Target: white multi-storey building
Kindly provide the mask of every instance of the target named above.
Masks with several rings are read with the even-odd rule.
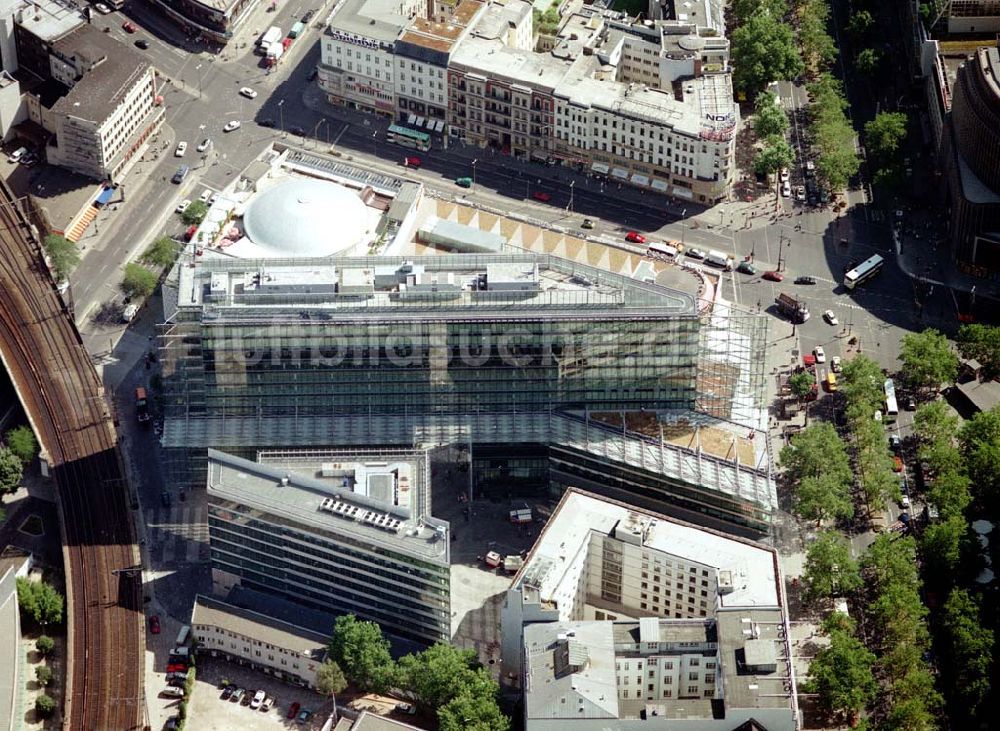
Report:
[[[788,629],[775,550],[572,489],[566,492],[507,593],[502,612],[502,679],[520,688],[525,694],[525,726],[529,731],[600,730],[615,718],[614,728],[630,731],[656,716],[687,721],[690,727],[706,731],[729,731],[754,718],[768,729],[793,731],[797,725],[793,670],[789,662]]]

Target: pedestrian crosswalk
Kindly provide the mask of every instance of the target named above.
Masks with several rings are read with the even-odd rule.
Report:
[[[162,507],[145,509],[147,549],[154,567],[160,568],[207,561],[209,557],[207,515],[205,509],[194,505],[181,503],[175,504],[168,508]]]

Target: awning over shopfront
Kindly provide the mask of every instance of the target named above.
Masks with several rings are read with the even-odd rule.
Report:
[[[608,174],[610,169],[608,165],[598,162],[594,162],[591,167],[593,171],[599,174],[606,175]]]
[[[650,182],[648,177],[645,175],[634,173],[631,178],[631,182],[636,185],[648,187]]]
[[[689,189],[678,186],[675,186],[673,190],[674,196],[688,200],[693,200],[693,192]]]
[[[669,188],[668,184],[665,181],[657,179],[652,179],[651,186],[654,190],[665,193]]]
[[[611,171],[611,175],[616,178],[624,180],[628,180],[629,174],[627,170],[619,168],[615,168]]]

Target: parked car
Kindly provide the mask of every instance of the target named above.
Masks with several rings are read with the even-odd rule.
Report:
[[[893,452],[897,453],[901,450],[902,446],[901,438],[896,434],[891,434],[889,437],[889,445]]]
[[[249,87],[243,87],[239,90],[239,94],[245,97],[250,99],[254,99],[258,96],[258,92],[253,89]]]
[[[783,281],[784,276],[781,272],[775,271],[768,271],[764,273],[763,278],[768,281],[779,282]]]
[[[98,3],[94,6],[98,13],[103,14],[109,14],[112,12],[111,8],[103,3]]]
[[[151,633],[155,635],[160,633],[160,621],[158,615],[151,615],[149,618],[149,628]]]
[[[707,254],[705,251],[695,247],[686,250],[685,253],[688,257],[699,260],[702,260],[706,258]]]
[[[784,183],[789,181],[790,175],[788,168],[781,168],[779,176],[781,182]]]
[[[246,693],[245,689],[238,687],[233,691],[233,695],[229,698],[230,702],[239,702],[243,698]]]
[[[138,39],[133,43],[136,47],[142,50],[149,50],[149,42],[145,39]]]
[[[286,716],[287,719],[294,719],[298,713],[300,707],[300,703],[296,701],[291,704],[287,713]]]
[[[179,716],[174,715],[168,718],[163,727],[163,731],[175,731],[179,728],[180,720]]]
[[[543,202],[548,202],[551,200],[551,196],[549,193],[542,191],[536,191],[532,193],[532,198],[538,201]]]
[[[815,355],[817,363],[821,364],[825,362],[826,360],[825,352],[822,346],[816,346],[813,351]]]
[[[307,23],[311,20],[315,13],[315,10],[309,10],[301,17],[301,22]]]
[[[835,373],[840,373],[842,370],[842,360],[841,356],[835,356],[831,358],[831,370]]]
[[[237,130],[241,127],[241,122],[238,120],[231,120],[224,125],[223,130],[226,133]]]
[[[199,197],[200,202],[207,204],[212,196],[212,190],[205,189]]]
[[[175,213],[179,214],[183,214],[186,210],[191,204],[191,201],[188,199],[182,199],[175,209]]]
[[[255,694],[250,704],[251,709],[255,710],[261,707],[266,697],[266,694],[264,690],[260,689]]]
[[[628,231],[625,237],[625,240],[631,243],[643,244],[646,243],[646,238],[641,234],[635,231]]]
[[[594,229],[595,225],[593,220],[588,218],[584,218],[580,226],[585,229]]]
[[[741,261],[737,267],[738,272],[750,275],[755,275],[759,272],[752,264],[746,261]]]
[[[904,464],[902,458],[897,455],[893,455],[893,471],[898,473],[902,472],[904,468]]]
[[[274,699],[271,697],[266,697],[262,703],[260,709],[261,712],[268,712],[271,708],[274,703]]]
[[[305,135],[305,131],[301,126],[294,125],[289,128],[289,132],[294,135],[303,136]]]
[[[206,138],[196,147],[198,153],[205,152],[212,147],[212,142],[210,138]]]
[[[235,687],[231,685],[227,685],[222,691],[220,698],[222,700],[228,700],[235,691]]]
[[[455,179],[455,184],[463,188],[471,188],[473,184],[473,179],[470,177],[459,177]]]
[[[824,320],[834,327],[840,323],[838,319],[833,311],[828,309],[829,310],[824,311],[823,316]]]
[[[189,167],[185,165],[181,165],[174,174],[172,178],[172,183],[177,184],[181,184],[190,171]]]
[[[794,281],[795,284],[800,285],[815,285],[817,280],[811,276],[798,276]]]
[[[175,149],[174,156],[177,157],[182,157],[185,155],[188,145],[186,141],[179,141]]]
[[[132,34],[137,31],[137,27],[133,23],[129,21],[125,21],[121,26],[123,30],[127,33]]]
[[[784,181],[781,186],[781,195],[784,197],[791,197],[791,187],[789,181]]]
[[[20,161],[23,157],[29,154],[28,148],[24,147],[20,147],[8,156],[8,162],[12,163],[16,163]]]
[[[421,158],[416,156],[408,156],[404,158],[403,163],[405,167],[420,168],[422,164]]]
[[[274,120],[270,118],[263,118],[258,123],[259,126],[267,128],[274,128],[275,124]]]
[[[899,506],[904,509],[908,509],[911,508],[911,502],[909,497],[904,488],[906,486],[901,486],[902,491],[900,500],[899,501]]]
[[[905,403],[905,409],[909,411],[916,411],[916,403],[914,397],[908,397]]]
[[[806,162],[805,166],[804,173],[807,178],[813,177],[815,173],[815,163],[811,160]]]
[[[166,668],[166,673],[186,673],[188,669],[187,665],[183,663],[169,663]]]
[[[306,723],[311,717],[314,713],[309,709],[302,709],[299,713],[295,721],[300,724]]]
[[[413,715],[416,713],[416,709],[415,705],[408,703],[398,703],[395,707],[396,711],[409,715]]]
[[[800,185],[794,187],[793,192],[794,197],[796,201],[802,202],[806,201],[806,191],[804,186]]]
[[[183,698],[185,694],[184,689],[176,687],[171,686],[167,686],[160,691],[160,695],[175,698]]]

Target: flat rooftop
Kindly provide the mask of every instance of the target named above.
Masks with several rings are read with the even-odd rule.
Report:
[[[326,655],[329,637],[294,624],[227,603],[219,599],[197,594],[194,605],[191,623],[219,627],[227,631],[251,637],[261,642],[292,651],[304,657],[320,662]]]
[[[403,5],[397,0],[343,0],[336,5],[329,17],[328,35],[336,35],[340,32],[352,34],[379,42],[390,48],[410,22],[409,16],[402,13]]]
[[[297,523],[305,529],[328,535],[345,535],[364,543],[386,545],[402,553],[441,565],[449,565],[448,524],[431,518],[425,511],[429,509],[426,454],[421,452],[377,453],[341,453],[336,462],[329,451],[315,463],[309,457],[299,460],[291,453],[283,460],[274,453],[264,453],[269,463],[255,462],[211,449],[208,453],[208,493],[211,502],[222,505],[229,502]],[[314,465],[315,471],[305,472],[304,464]]]
[[[691,316],[697,313],[693,296],[548,255],[516,254],[454,254],[413,257],[342,257],[307,263],[300,260],[204,259],[192,267],[179,267],[179,307],[212,306],[202,314],[216,322],[224,320],[336,320],[369,319],[376,314],[396,320],[446,320],[453,317],[501,319],[522,318],[528,313],[539,319],[609,318]],[[358,270],[371,273],[369,287],[359,281]]]
[[[515,578],[514,587],[530,587],[536,590],[541,602],[556,605],[567,589],[566,582],[576,582],[578,577],[567,572],[575,564],[570,559],[584,549],[593,532],[608,535],[619,525],[625,526],[634,515],[648,524],[642,546],[732,573],[732,591],[719,594],[719,610],[737,607],[776,607],[780,605],[777,557],[773,550],[756,543],[685,523],[672,518],[570,489],[552,515],[522,568]]]
[[[44,41],[50,43],[60,38],[77,27],[86,24],[86,18],[81,9],[70,0],[34,0],[30,2],[22,0],[12,5],[13,14],[17,16],[19,11],[23,9],[23,14],[19,21],[19,25]]]
[[[478,0],[461,0],[451,15],[443,23],[420,17],[415,18],[399,38],[403,42],[445,53],[449,53],[468,28],[470,24],[483,7],[483,3]]]

